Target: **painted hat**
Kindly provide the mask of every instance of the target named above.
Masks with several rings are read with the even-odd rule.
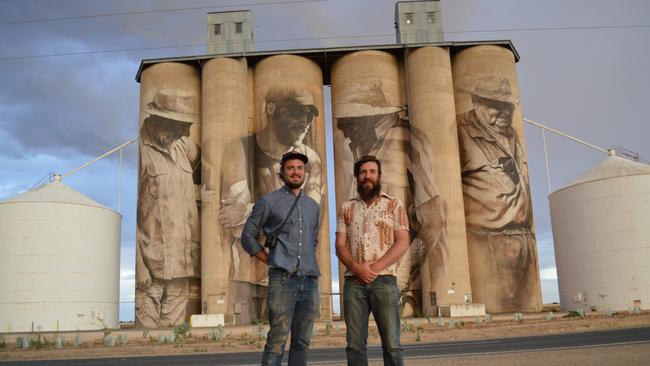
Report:
[[[490,76],[481,78],[477,81],[474,88],[470,93],[479,97],[491,100],[516,104],[517,100],[512,93],[509,81],[505,78]]]
[[[172,120],[188,123],[193,123],[197,120],[195,110],[196,100],[196,96],[186,92],[162,89],[157,92],[151,102],[147,103],[144,111],[151,115],[155,115]]]
[[[312,94],[306,91],[294,88],[276,88],[269,91],[265,99],[265,103],[286,104],[284,105],[291,104],[303,106],[308,106],[311,113],[316,117],[320,114],[315,104]]]
[[[348,88],[334,109],[334,118],[361,117],[394,113],[403,110],[403,108],[392,105],[388,102],[379,82],[368,85],[355,84]]]

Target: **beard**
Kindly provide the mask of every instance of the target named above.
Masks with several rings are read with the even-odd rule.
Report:
[[[304,182],[304,179],[302,179],[298,182],[297,183],[293,183],[292,181],[287,178],[284,178],[283,176],[283,180],[286,186],[290,189],[296,189],[301,188]]]
[[[367,179],[362,182],[357,181],[357,191],[360,197],[363,201],[379,196],[381,189],[381,183],[379,179],[375,182],[369,179]],[[368,188],[365,187],[365,183],[372,183],[372,187]]]

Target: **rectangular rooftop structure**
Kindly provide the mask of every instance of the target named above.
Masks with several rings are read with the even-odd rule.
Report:
[[[444,37],[442,25],[442,14],[439,0],[420,0],[418,1],[398,1],[395,6],[395,16],[396,42],[409,44],[414,43],[439,42],[444,41]]]
[[[241,11],[215,12],[208,13],[208,53],[213,54],[220,54],[246,52],[254,51],[254,26],[252,14],[250,10],[243,10]]]

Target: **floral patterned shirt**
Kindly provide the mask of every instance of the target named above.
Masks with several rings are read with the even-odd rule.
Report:
[[[337,233],[347,233],[347,248],[355,261],[362,262],[373,262],[380,259],[394,243],[394,231],[401,229],[409,231],[409,226],[407,214],[403,204],[400,200],[381,192],[379,198],[370,205],[366,205],[364,201],[358,197],[353,198],[343,203],[337,214]],[[379,272],[381,275],[396,275],[399,261]],[[354,276],[351,271],[347,269],[344,276]]]

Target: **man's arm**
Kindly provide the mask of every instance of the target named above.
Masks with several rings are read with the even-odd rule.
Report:
[[[140,249],[140,242],[138,239],[136,242],[136,288],[142,291],[147,291],[152,282],[152,278],[151,273],[145,262]]]
[[[243,228],[242,232],[241,241],[243,249],[250,255],[255,257],[266,264],[268,264],[268,255],[258,241],[260,231],[264,222],[266,222],[268,217],[266,200],[262,197],[255,205]]]
[[[391,247],[384,254],[381,258],[370,265],[370,268],[374,271],[378,273],[398,261],[403,255],[407,250],[409,246],[409,237],[408,230],[402,229],[395,229],[394,232],[394,237],[395,241]]]
[[[378,274],[378,271],[373,270],[370,264],[365,262],[361,264],[353,259],[347,247],[347,232],[336,232],[336,255],[342,263],[356,275],[359,279],[365,283],[369,283],[375,280]]]

